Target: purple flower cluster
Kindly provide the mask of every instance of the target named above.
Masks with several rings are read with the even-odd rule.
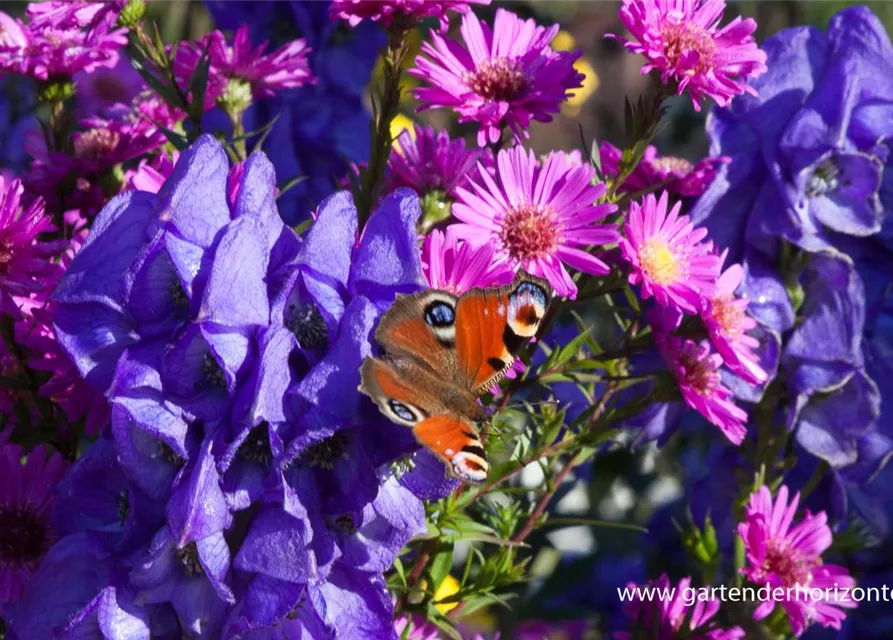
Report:
[[[879,20],[865,7],[843,10],[830,21],[827,32],[805,27],[785,30],[765,41],[769,71],[752,83],[759,96],[740,98],[730,108],[716,110],[707,124],[714,154],[732,157],[694,207],[691,218],[709,229],[710,237],[742,265],[741,289],[765,337],[776,345],[786,336],[778,361],[789,393],[795,399],[786,420],[800,447],[833,467],[838,487],[864,483],[884,464],[893,448],[888,408],[881,403],[889,384],[886,292],[891,280],[886,266],[890,258],[889,226],[884,212],[890,210],[888,130],[884,119],[872,116],[893,106],[893,89],[877,79],[893,73],[893,47]]]
[[[0,11],[0,68],[3,72],[26,76],[43,81],[68,78],[80,71],[89,72],[101,67],[113,68],[118,62],[120,49],[127,44],[126,29],[116,28],[116,20],[124,2],[46,2],[33,4],[26,13],[27,21],[15,19]]]
[[[304,242],[281,222],[274,200],[274,169],[259,153],[231,171],[223,147],[211,137],[202,137],[184,153],[158,193],[131,191],[114,198],[97,217],[87,241],[71,262],[54,296],[56,334],[86,380],[110,399],[112,432],[77,461],[66,480],[59,542],[50,550],[30,589],[8,617],[17,637],[43,637],[52,632],[77,633],[98,627],[107,638],[136,629],[142,634],[188,633],[198,638],[240,633],[275,634],[284,626],[316,635],[322,628],[345,638],[361,628],[382,638],[393,634],[391,605],[380,576],[411,536],[425,531],[424,509],[413,491],[426,491],[423,466],[400,477],[389,464],[417,449],[412,437],[386,420],[358,395],[359,364],[370,353],[372,325],[398,292],[415,292],[423,283],[414,227],[420,212],[417,197],[403,189],[386,198],[357,240],[356,212],[348,194],[336,194],[323,203]],[[49,583],[64,604],[48,615],[41,605]]]

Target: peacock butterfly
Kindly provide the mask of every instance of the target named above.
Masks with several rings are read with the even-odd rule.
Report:
[[[398,295],[393,305],[383,316],[374,336],[380,348],[380,358],[367,357],[362,365],[360,390],[377,403],[381,411],[395,423],[412,428],[417,440],[446,463],[455,476],[465,481],[479,483],[486,479],[489,466],[476,426],[489,416],[477,399],[503,377],[521,350],[535,335],[551,302],[552,290],[545,280],[520,272],[509,286],[487,289],[472,289],[457,297],[449,292],[433,289],[411,295]]]

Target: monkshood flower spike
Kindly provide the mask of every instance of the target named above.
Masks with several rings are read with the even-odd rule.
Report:
[[[198,637],[215,637],[226,625],[273,627],[298,604],[295,599],[277,616],[244,608],[241,598],[300,597],[311,619],[348,637],[354,621],[339,612],[339,606],[368,607],[368,623],[392,630],[390,599],[380,599],[380,578],[410,537],[425,531],[423,506],[414,492],[430,495],[432,490],[417,472],[396,478],[389,464],[418,448],[409,433],[383,419],[358,393],[360,362],[370,352],[373,323],[399,292],[417,291],[423,283],[415,226],[420,214],[418,198],[405,188],[385,198],[357,240],[357,213],[348,193],[337,194],[323,203],[304,242],[282,223],[274,203],[274,170],[261,153],[231,170],[221,144],[205,135],[183,153],[158,193],[123,193],[98,215],[90,236],[69,267],[55,295],[57,335],[85,377],[108,396],[112,406],[112,439],[131,509],[138,509],[144,541],[129,555],[109,559],[119,578],[102,588],[126,589],[141,603],[170,613],[181,627]],[[263,580],[285,582],[279,596],[268,593]],[[24,614],[16,619],[18,628],[30,629],[39,623]],[[69,536],[79,535],[77,523],[65,527]],[[283,543],[295,556],[282,557]]]

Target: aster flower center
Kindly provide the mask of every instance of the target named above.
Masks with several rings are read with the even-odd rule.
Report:
[[[811,570],[822,563],[820,559],[813,560],[805,557],[796,550],[783,543],[771,540],[768,545],[764,559],[763,568],[764,572],[776,574],[786,586],[807,585],[811,582],[812,577]]]
[[[691,174],[695,166],[685,159],[671,156],[666,156],[651,161],[652,166],[657,170],[668,173],[675,173],[685,175]]]
[[[328,470],[332,469],[337,461],[345,456],[345,451],[347,444],[347,439],[345,435],[341,433],[336,434],[313,445],[307,448],[302,457],[302,461],[306,466],[313,467],[317,467]]]
[[[287,310],[285,321],[286,326],[293,334],[302,348],[311,350],[328,346],[328,327],[321,313],[315,304],[309,303],[304,305],[290,304]]]
[[[272,460],[272,453],[268,435],[267,423],[264,422],[251,430],[246,438],[238,450],[238,456],[246,460],[259,463],[265,467],[269,465]]]
[[[642,270],[651,281],[661,285],[667,285],[678,281],[684,274],[684,265],[677,254],[663,239],[656,237],[645,242],[639,250],[638,255]]]
[[[738,336],[742,333],[741,328],[745,316],[739,305],[735,304],[735,299],[730,297],[723,297],[710,299],[710,309],[711,316],[727,336],[732,337]]]
[[[36,565],[46,552],[50,545],[50,531],[42,520],[29,510],[21,508],[0,507],[0,554],[0,563]]]
[[[670,67],[686,66],[686,75],[693,75],[707,72],[711,69],[716,49],[716,45],[712,36],[700,26],[688,21],[674,22],[666,19],[661,26],[661,33],[664,44],[664,54]],[[693,59],[691,54],[695,54],[698,59]]]
[[[520,61],[499,57],[483,60],[477,66],[474,72],[469,72],[466,77],[466,85],[474,92],[487,100],[502,101],[511,101],[517,99],[526,88],[528,84],[528,79],[522,68]]]
[[[182,548],[175,551],[176,558],[180,565],[181,570],[186,577],[193,578],[204,575],[204,570],[200,562],[197,547],[194,541]]]
[[[74,149],[76,157],[83,159],[100,159],[104,157],[114,150],[118,145],[120,141],[120,136],[117,132],[107,129],[92,129],[77,137],[74,141]]]
[[[512,258],[521,261],[538,258],[554,252],[557,246],[558,236],[558,230],[554,217],[554,211],[549,206],[523,203],[514,206],[504,213],[501,222],[500,239]]]
[[[710,396],[719,383],[719,378],[714,368],[710,366],[709,361],[699,357],[696,350],[682,352],[678,358],[678,362],[682,370],[682,375],[684,384],[692,388],[699,394],[703,396]]]

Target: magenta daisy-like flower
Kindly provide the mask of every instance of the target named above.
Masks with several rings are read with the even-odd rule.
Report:
[[[596,170],[590,165],[575,161],[563,152],[551,152],[540,164],[533,153],[515,146],[498,154],[495,180],[482,164],[478,164],[478,181],[472,180],[469,189],[459,187],[457,191],[458,201],[452,206],[453,215],[463,223],[451,227],[458,237],[469,241],[476,246],[492,243],[496,262],[506,262],[514,272],[520,269],[547,279],[559,295],[574,298],[578,289],[566,269],[565,264],[584,272],[601,275],[610,272],[605,263],[584,249],[591,246],[613,244],[619,237],[613,225],[595,223],[617,210],[614,204],[597,204],[606,191],[605,185],[592,183]]]
[[[404,130],[398,137],[394,152],[390,154],[388,166],[389,172],[388,191],[400,187],[408,187],[416,191],[420,197],[435,191],[443,193],[447,198],[455,199],[457,187],[466,185],[469,175],[482,155],[480,151],[467,148],[464,139],[451,139],[446,131],[436,131],[430,126],[423,127],[415,125],[414,135],[408,130]]]
[[[640,587],[634,583],[629,583],[626,588],[626,593],[632,593],[632,600],[624,605],[624,610],[633,623],[633,629],[644,631],[647,637],[656,640],[674,640],[687,620],[687,631],[703,630],[696,635],[688,634],[684,637],[700,640],[738,640],[745,637],[744,631],[739,627],[724,629],[715,626],[715,617],[720,607],[720,600],[713,598],[690,598],[690,594],[700,595],[691,585],[691,577],[682,578],[677,585],[673,585],[666,574],[662,574],[657,580],[652,580],[645,587]],[[640,636],[624,632],[618,632],[613,635],[619,640],[624,640]]]
[[[329,9],[330,19],[347,21],[354,28],[364,19],[368,19],[387,27],[398,17],[416,20],[432,17],[438,18],[441,24],[441,30],[445,31],[448,27],[447,12],[452,10],[463,14],[470,12],[470,4],[489,5],[491,0],[333,0]]]
[[[619,14],[621,21],[631,33],[635,40],[628,40],[612,35],[608,36],[619,39],[629,51],[643,55],[647,61],[642,70],[643,74],[658,70],[664,84],[675,82],[680,96],[687,88],[696,111],[700,111],[702,101],[709,96],[721,106],[727,106],[733,97],[745,93],[756,95],[756,91],[746,84],[748,79],[757,77],[766,71],[766,54],[757,47],[752,35],[757,26],[754,20],[737,17],[724,27],[718,26],[725,8],[725,0],[623,0]]]
[[[77,12],[56,15],[52,12],[34,14],[37,19],[27,24],[0,11],[0,71],[26,76],[39,80],[47,80],[51,78],[68,78],[80,71],[90,72],[100,67],[113,67],[118,63],[120,49],[127,44],[126,29],[114,29],[115,14],[101,8],[86,7],[86,3],[76,3],[86,13],[81,17],[87,21],[82,24]],[[110,3],[112,9],[116,6]]]
[[[26,206],[22,201],[24,188],[20,180],[9,181],[0,173],[0,311],[19,317],[19,309],[13,297],[26,298],[44,289],[60,275],[60,267],[52,262],[64,247],[64,241],[41,241],[38,236],[56,230],[50,219],[45,213],[43,201],[38,198]]]
[[[759,347],[759,341],[747,333],[757,326],[756,320],[747,315],[748,299],[735,297],[735,293],[743,277],[743,268],[738,263],[727,268],[717,280],[713,293],[701,301],[700,316],[707,330],[711,342],[730,370],[743,379],[753,384],[763,384],[769,376],[760,365],[754,350]],[[727,251],[720,258],[724,262]]]
[[[682,203],[678,203],[667,213],[668,193],[664,191],[658,201],[653,194],[646,195],[641,203],[631,202],[624,228],[625,235],[619,242],[623,257],[633,266],[628,279],[631,284],[640,284],[643,298],[653,297],[661,306],[676,306],[691,314],[697,313],[701,298],[712,294],[721,266],[721,259],[712,251],[712,242],[701,243],[707,234],[707,229],[693,227],[687,216],[678,216]]]
[[[518,139],[525,137],[531,120],[549,122],[573,88],[581,87],[584,77],[572,67],[581,52],[554,52],[550,45],[559,29],[558,24],[548,28],[537,26],[533,20],[523,20],[509,11],[499,9],[496,13],[493,30],[470,12],[463,17],[461,32],[466,47],[437,34],[431,34],[431,42],[422,43],[423,55],[416,58],[416,66],[408,72],[432,86],[414,89],[413,93],[421,104],[420,109],[449,108],[457,112],[460,122],[479,122],[478,141],[480,146],[500,140],[503,126],[509,127]]]
[[[648,145],[641,161],[618,189],[619,193],[638,193],[648,190],[662,189],[675,196],[688,197],[697,197],[704,193],[722,166],[732,160],[726,156],[705,158],[694,164],[682,158],[667,156],[659,157],[656,147]],[[602,170],[606,176],[615,177],[622,157],[622,151],[608,142],[601,142],[599,150]]]
[[[515,275],[506,263],[493,263],[494,252],[492,244],[485,244],[475,247],[465,241],[458,239],[450,226],[445,234],[439,230],[432,230],[424,240],[421,251],[422,269],[429,287],[448,291],[458,296],[472,288],[497,286],[510,283]]]
[[[55,532],[50,522],[51,513],[55,500],[53,489],[63,475],[66,466],[58,452],[48,457],[45,447],[41,445],[32,450],[23,464],[23,452],[19,446],[8,443],[0,445],[0,539],[0,611],[6,603],[13,603],[19,600],[31,577],[55,539]]]
[[[757,585],[769,584],[771,598],[758,606],[754,614],[755,619],[760,620],[769,615],[778,603],[787,615],[795,635],[799,637],[812,622],[839,630],[847,614],[841,609],[854,608],[858,605],[847,595],[856,582],[845,567],[823,563],[821,556],[832,545],[833,537],[824,511],[812,515],[808,509],[799,524],[793,524],[799,502],[799,492],[788,503],[789,489],[782,484],[774,501],[770,489],[764,485],[751,495],[744,520],[738,527],[738,533],[744,542],[748,563],[740,572]]]
[[[242,25],[235,33],[232,44],[228,45],[224,35],[219,31],[213,31],[197,42],[180,46],[175,61],[175,75],[185,81],[189,79],[206,49],[210,58],[210,65],[207,94],[211,103],[226,91],[237,92],[246,85],[250,88],[250,95],[256,98],[270,97],[281,91],[300,87],[315,81],[310,71],[307,56],[310,50],[305,41],[300,39],[290,42],[271,53],[266,53],[268,42],[252,48],[247,25]]]
[[[706,341],[699,344],[687,339],[671,335],[662,335],[656,330],[656,340],[659,350],[671,373],[675,378],[685,404],[700,413],[715,426],[735,445],[740,445],[746,435],[747,413],[734,403],[731,391],[723,385],[719,369],[723,363],[722,356],[711,352],[710,345]]]

